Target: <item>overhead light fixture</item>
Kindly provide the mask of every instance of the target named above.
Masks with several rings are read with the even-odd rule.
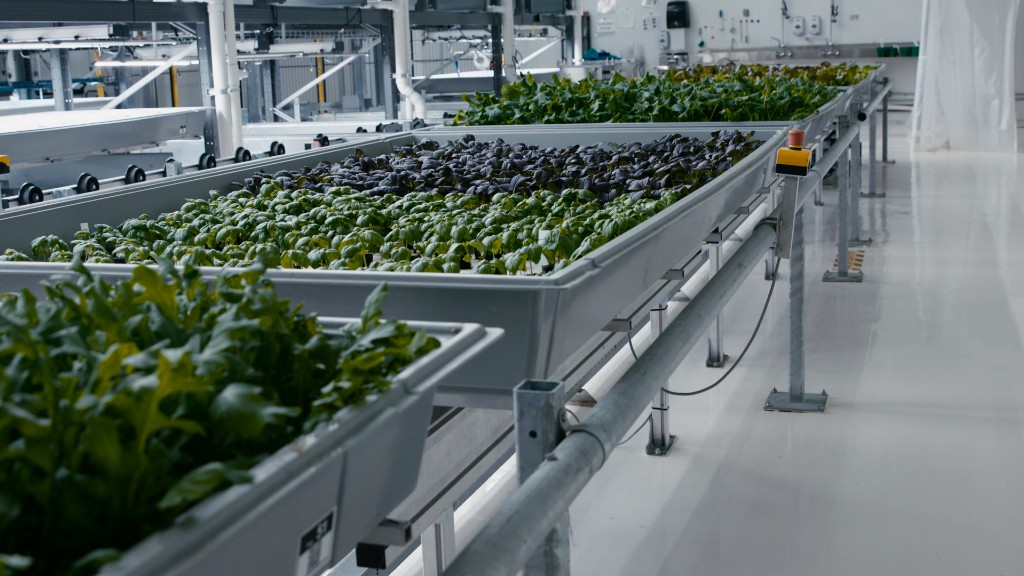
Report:
[[[93,63],[93,68],[154,68],[162,66],[166,64],[167,60],[128,60],[124,61],[98,61]],[[190,66],[194,66],[199,64],[199,60],[183,60],[173,65],[179,67]]]

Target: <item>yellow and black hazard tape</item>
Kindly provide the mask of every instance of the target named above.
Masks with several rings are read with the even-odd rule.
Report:
[[[5,155],[0,155],[0,174],[10,174],[10,164],[9,157]]]
[[[862,270],[865,254],[865,250],[850,250],[848,254],[847,270],[853,272],[858,272]],[[832,272],[838,272],[838,255],[833,263]]]

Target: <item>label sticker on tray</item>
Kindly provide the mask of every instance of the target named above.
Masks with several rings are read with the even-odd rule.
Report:
[[[335,523],[335,509],[332,509],[328,514],[301,536],[300,540],[296,576],[318,576],[329,567],[333,554]]]

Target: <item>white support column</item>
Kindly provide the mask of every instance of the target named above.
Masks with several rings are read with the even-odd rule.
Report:
[[[502,18],[503,70],[503,74],[506,82],[514,82],[517,78],[517,72],[515,62],[515,8],[516,0],[502,0]]]
[[[233,156],[235,149],[243,145],[242,128],[241,97],[241,88],[242,72],[238,64],[238,51],[237,46],[234,1],[228,0],[224,6],[225,43],[229,86],[228,86],[231,110],[231,140],[229,152]]]
[[[233,156],[235,148],[234,143],[234,130],[232,124],[231,98],[230,94],[231,78],[227,63],[227,51],[225,37],[225,5],[224,0],[207,0],[208,6],[211,69],[213,82],[212,92],[217,121],[217,131],[219,148],[215,156],[222,157]]]

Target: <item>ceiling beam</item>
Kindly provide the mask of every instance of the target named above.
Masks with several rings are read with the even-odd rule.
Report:
[[[5,22],[54,22],[56,15],[60,15],[60,22],[73,23],[99,22],[104,23],[199,22],[206,20],[206,4],[189,2],[154,2],[147,0],[0,0],[0,12]],[[381,11],[348,7],[342,8],[309,8],[268,5],[239,5],[235,8],[237,22],[245,24],[314,24],[328,27],[366,24],[375,25],[382,23],[384,18]]]

